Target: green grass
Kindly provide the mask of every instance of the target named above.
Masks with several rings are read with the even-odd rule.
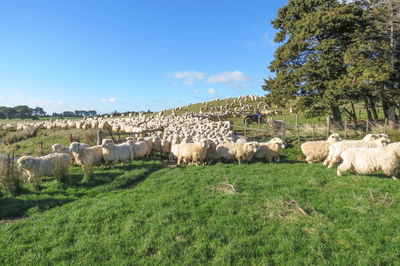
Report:
[[[115,174],[111,181],[88,189],[79,199],[43,212],[30,212],[27,219],[0,226],[0,264],[171,264],[395,264],[399,262],[400,238],[400,183],[380,175],[362,176],[346,174],[340,178],[336,177],[334,169],[327,169],[320,164],[310,165],[298,160],[298,145],[284,151],[284,157],[281,163],[266,164],[260,162],[247,165],[228,164],[170,169],[166,168],[152,173],[143,181],[132,187],[121,185],[110,185],[120,178],[137,180],[137,170],[117,170],[105,172],[103,177]],[[235,186],[236,193],[228,193],[216,188],[226,179]]]

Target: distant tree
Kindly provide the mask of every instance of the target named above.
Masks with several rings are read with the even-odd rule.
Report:
[[[29,106],[23,105],[18,106],[14,107],[15,112],[15,116],[18,118],[25,119],[23,118],[28,118],[32,117],[33,113],[33,109],[28,107]]]

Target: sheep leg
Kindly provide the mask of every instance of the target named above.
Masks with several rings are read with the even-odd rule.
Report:
[[[181,156],[178,156],[177,165],[179,166],[181,164],[182,158]]]
[[[398,178],[394,176],[390,177],[394,180],[398,180]]]

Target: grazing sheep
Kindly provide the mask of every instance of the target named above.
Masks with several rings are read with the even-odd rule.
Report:
[[[328,165],[328,168],[332,168],[333,164],[341,162],[341,154],[346,150],[352,148],[377,148],[387,146],[387,144],[391,141],[386,138],[379,138],[373,141],[357,140],[346,140],[342,141],[332,144],[329,148],[329,153],[323,164],[324,166]]]
[[[123,166],[126,160],[132,162],[133,160],[133,151],[132,146],[128,143],[117,144],[117,145],[110,139],[103,139],[102,142],[103,158],[105,162],[105,163],[109,162],[112,169],[114,169],[114,164],[121,161]]]
[[[206,156],[209,143],[208,139],[204,139],[197,143],[186,143],[176,144],[172,145],[171,149],[171,153],[177,158],[177,165],[181,165],[181,162],[184,161],[184,163],[190,163],[190,162],[194,164],[199,165],[199,163],[203,163]]]
[[[50,154],[45,156],[40,157],[24,156],[18,159],[17,164],[18,162],[18,169],[27,173],[28,177],[28,181],[32,181],[33,179],[37,179],[43,176],[47,176],[51,177],[55,176],[58,165],[57,164],[61,162],[62,166],[59,170],[65,171],[64,175],[68,175],[69,166],[71,161],[71,157],[67,154],[61,153],[54,154]]]
[[[257,151],[254,156],[255,159],[259,159],[267,161],[271,163],[273,158],[274,160],[278,162],[280,161],[280,157],[281,149],[285,148],[285,146],[283,140],[279,138],[274,138],[269,141],[270,142],[264,143],[258,143],[259,147]]]
[[[356,172],[363,174],[368,174],[373,173],[381,169],[386,175],[391,177],[395,180],[397,180],[396,174],[398,174],[399,165],[400,161],[400,143],[395,143],[385,147],[368,149],[369,148],[352,148],[348,149],[341,154],[343,161],[339,166],[337,170],[337,175],[342,177],[342,172],[348,171],[352,173]]]
[[[88,161],[92,166],[97,165],[101,165],[102,168],[104,168],[104,163],[102,146],[100,145],[90,147],[86,147],[85,144],[84,144],[77,142],[72,142],[69,148],[73,155],[78,165],[82,166],[84,170]]]
[[[339,135],[340,134],[331,134],[326,141],[312,141],[306,142],[301,145],[301,149],[303,153],[306,157],[306,160],[309,164],[316,163],[320,162],[326,159],[329,153],[329,147],[334,143],[338,142],[342,140]]]
[[[258,144],[251,142],[247,142],[249,143],[222,143],[217,145],[215,158],[218,160],[225,160],[230,161],[235,159],[237,160],[239,165],[243,162],[247,162],[251,161],[252,158],[259,148]]]
[[[133,159],[138,159],[149,155],[150,153],[151,152],[149,147],[146,142],[142,141],[134,142],[131,140],[130,140],[126,142],[131,146],[133,153]]]

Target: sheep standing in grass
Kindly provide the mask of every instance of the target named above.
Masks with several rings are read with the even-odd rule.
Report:
[[[306,142],[301,145],[301,149],[303,153],[306,157],[306,160],[309,164],[316,163],[320,162],[326,159],[329,153],[329,147],[334,143],[338,142],[342,140],[339,135],[340,134],[331,134],[326,141],[312,141]]]
[[[102,146],[100,145],[95,146],[91,147],[87,147],[83,144],[78,142],[72,142],[69,148],[73,155],[77,164],[81,166],[85,169],[88,166],[88,167],[96,165],[100,165],[104,168],[104,163]]]
[[[387,146],[388,143],[390,143],[390,140],[384,137],[383,138],[379,138],[373,141],[357,140],[346,140],[342,141],[332,144],[329,148],[329,154],[327,158],[325,160],[323,164],[324,166],[328,165],[328,168],[332,168],[333,164],[341,162],[341,154],[348,149],[353,148],[377,148]]]
[[[103,158],[105,162],[106,163],[110,163],[111,168],[114,169],[114,164],[118,162],[122,162],[122,166],[127,161],[133,162],[133,151],[132,147],[129,143],[117,144],[117,145],[110,139],[103,139],[102,142]]]
[[[248,143],[222,143],[217,145],[215,158],[218,160],[223,160],[230,161],[235,159],[237,160],[239,165],[243,162],[247,162],[251,161],[252,158],[259,148],[259,147],[256,143],[250,142],[246,142]]]
[[[257,151],[254,156],[255,159],[259,159],[267,161],[271,163],[274,158],[278,163],[280,160],[280,156],[281,150],[285,148],[285,147],[284,143],[282,139],[276,137],[272,139],[266,143],[258,143],[259,147]]]
[[[352,173],[356,172],[362,174],[370,174],[375,172],[381,169],[386,175],[391,177],[395,180],[397,180],[396,174],[398,174],[399,165],[400,159],[400,143],[394,143],[386,147],[378,148],[352,148],[348,149],[341,154],[343,161],[339,166],[337,170],[337,175],[342,177],[342,172],[348,171]]]
[[[63,153],[68,154],[71,158],[72,159],[71,162],[73,163],[75,160],[75,158],[69,148],[64,146],[64,145],[57,143],[52,146],[52,153]],[[81,146],[84,147],[89,147],[89,145],[84,143],[81,143]]]
[[[60,170],[64,172],[61,174],[67,175],[68,173],[69,167],[71,160],[70,156],[68,154],[60,153],[52,154],[40,157],[24,156],[18,159],[17,164],[18,162],[18,169],[27,173],[28,177],[28,181],[33,181],[31,180],[37,179],[43,176],[47,176],[52,177],[56,175],[56,171]]]
[[[185,163],[190,163],[196,164],[197,167],[200,163],[203,163],[206,157],[207,151],[209,144],[208,139],[204,139],[197,143],[188,143],[176,144],[172,145],[171,149],[171,153],[177,158],[177,165],[181,165],[182,161]]]
[[[138,159],[149,155],[150,153],[151,152],[149,147],[146,142],[142,141],[134,142],[133,140],[129,140],[126,142],[130,145],[133,152],[133,159]]]

